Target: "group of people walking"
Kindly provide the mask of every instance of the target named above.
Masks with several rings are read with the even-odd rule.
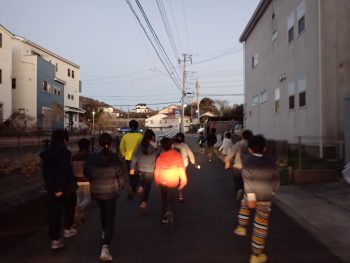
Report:
[[[188,182],[186,168],[190,163],[199,169],[200,168],[191,149],[185,142],[185,137],[183,133],[179,133],[173,138],[163,138],[160,142],[160,148],[156,141],[156,134],[149,128],[142,134],[138,132],[138,124],[134,119],[129,122],[130,132],[123,135],[119,147],[120,156],[111,150],[112,138],[110,134],[104,133],[99,136],[100,149],[95,152],[89,152],[90,142],[86,137],[78,141],[79,151],[72,155],[67,146],[69,139],[68,131],[62,130],[55,130],[52,134],[51,146],[40,154],[43,165],[43,175],[48,196],[48,228],[51,241],[51,248],[55,250],[64,246],[61,236],[62,218],[64,218],[63,231],[63,237],[69,238],[77,233],[76,224],[85,222],[86,218],[84,210],[92,197],[98,204],[102,229],[101,238],[101,251],[100,258],[103,262],[112,260],[110,246],[113,236],[116,207],[116,202],[127,180],[129,181],[128,200],[133,200],[136,194],[141,194],[139,209],[143,214],[147,212],[149,195],[151,191],[153,181],[160,189],[162,204],[161,222],[167,224],[174,224],[174,209],[176,202],[184,202],[185,198],[182,191]],[[251,263],[267,262],[267,256],[263,253],[267,230],[272,198],[278,187],[279,183],[274,160],[266,154],[266,142],[263,136],[253,136],[250,131],[243,131],[241,140],[233,145],[230,133],[226,133],[223,145],[219,148],[225,156],[225,168],[233,167],[234,181],[237,198],[241,203],[238,217],[237,226],[233,233],[246,237],[250,211],[255,209],[254,226],[253,230]],[[209,163],[214,155],[214,146],[217,141],[215,128],[211,128],[206,136],[201,133],[198,141],[200,152],[204,154],[204,143],[207,143]]]

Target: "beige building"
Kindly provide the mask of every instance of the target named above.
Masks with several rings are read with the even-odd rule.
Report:
[[[320,157],[325,154],[324,150],[339,145],[344,139],[344,100],[350,96],[350,36],[349,32],[350,16],[350,0],[261,0],[258,6],[239,39],[244,45],[245,89],[245,127],[256,133],[264,134],[267,138],[277,140],[286,140],[290,143],[297,143],[299,135],[304,144],[318,147]]]

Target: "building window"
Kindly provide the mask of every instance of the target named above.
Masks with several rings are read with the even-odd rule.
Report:
[[[43,81],[42,90],[44,91],[48,91],[48,85],[47,81]]]
[[[268,95],[267,91],[265,91],[261,93],[260,96],[260,103],[263,104],[261,103],[266,103],[268,99]]]
[[[74,100],[74,95],[71,95],[71,100]]]
[[[298,79],[298,83],[299,103],[299,107],[305,107],[306,105],[306,78],[307,77],[303,76]]]
[[[281,112],[280,111],[280,89],[279,87],[275,89],[275,113]]]
[[[2,48],[2,34],[0,32],[0,48]]]
[[[294,39],[294,25],[295,21],[294,16],[295,15],[293,11],[288,17],[287,21],[288,37],[288,42],[291,43]]]
[[[57,93],[58,97],[59,96],[61,95],[61,91],[60,88],[58,88]]]
[[[153,124],[153,120],[150,120],[150,124]]]
[[[72,69],[72,78],[74,78],[74,71]]]
[[[69,93],[68,95],[68,99],[70,99],[71,95]]]
[[[19,108],[18,110],[19,114],[25,114],[25,109],[23,108]]]
[[[298,34],[300,34],[305,31],[305,1],[303,1],[298,5],[297,10],[298,29]]]
[[[55,63],[55,71],[58,72],[58,63]]]
[[[16,79],[14,78],[12,78],[12,89],[16,89]]]
[[[259,105],[259,101],[260,101],[259,95],[255,95],[252,100],[252,107],[254,107],[258,105]]]
[[[0,84],[2,84],[2,69],[0,69]]]
[[[259,58],[258,54],[255,54],[252,58],[252,67],[253,69],[257,67],[259,63]]]
[[[294,82],[289,82],[288,85],[288,95],[289,105],[289,109],[292,110],[295,108],[295,86]]]
[[[69,68],[68,71],[68,77],[70,77],[71,73]]]
[[[277,40],[278,36],[278,30],[274,30],[272,36],[272,41],[273,41]]]

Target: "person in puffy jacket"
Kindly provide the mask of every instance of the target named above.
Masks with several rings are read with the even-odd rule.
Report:
[[[135,174],[136,166],[141,178],[141,182],[138,190],[142,195],[142,199],[139,207],[143,213],[146,211],[148,198],[151,190],[152,181],[154,176],[155,162],[157,156],[159,152],[158,149],[157,144],[155,140],[155,133],[151,129],[147,129],[144,134],[143,139],[134,153],[131,164],[130,169],[130,174],[133,175]]]
[[[174,208],[176,200],[177,192],[185,187],[187,183],[187,178],[185,170],[184,162],[182,157],[176,150],[172,149],[173,145],[171,138],[163,138],[160,143],[161,143],[162,151],[156,160],[155,170],[154,175],[155,184],[159,186],[161,191],[161,195],[163,204],[163,214],[162,223],[173,223],[174,219]]]
[[[178,151],[181,155],[183,159],[185,168],[185,170],[188,166],[190,161],[197,169],[199,167],[196,163],[195,157],[192,151],[189,146],[185,143],[185,136],[184,134],[180,132],[175,135],[174,144],[174,149]],[[184,196],[182,191],[179,191],[178,201],[181,203],[185,202],[184,201]]]
[[[77,185],[73,170],[71,163],[71,152],[68,150],[67,145],[69,141],[69,136],[68,132],[62,129],[58,129],[53,131],[51,138],[51,144],[48,149],[40,153],[40,157],[42,160],[42,173],[48,196],[48,229],[51,240],[51,248],[55,250],[64,246],[62,239],[60,239],[61,220],[64,216],[64,226],[63,237],[70,237],[76,234],[77,230],[73,227],[75,204],[76,206],[76,193]]]
[[[238,217],[238,225],[234,232],[236,234],[240,236],[247,236],[247,228],[249,223],[250,209],[254,209],[255,212],[251,245],[251,253],[250,262],[267,262],[267,257],[264,252],[269,223],[269,217],[271,212],[272,202],[274,196],[279,187],[280,182],[275,159],[266,153],[266,141],[264,137],[260,135],[248,137],[248,148],[249,154],[243,157],[243,168],[242,173],[243,177],[245,194],[242,201]]]
[[[100,258],[103,261],[112,261],[112,256],[109,249],[110,244],[113,236],[116,206],[116,201],[124,184],[123,176],[124,176],[122,163],[116,154],[111,151],[110,148],[112,141],[111,135],[107,133],[104,133],[99,136],[99,144],[102,148],[101,152],[92,153],[86,161],[84,168],[84,176],[88,178],[90,182],[90,190],[92,198],[96,200],[100,209],[100,215],[102,227],[102,246]]]

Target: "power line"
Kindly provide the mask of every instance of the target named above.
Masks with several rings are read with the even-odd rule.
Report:
[[[121,78],[129,76],[141,74],[145,72],[147,72],[150,70],[148,69],[149,70],[144,70],[135,72],[122,75],[116,75],[107,77],[91,79],[85,79],[81,81],[92,81],[105,80],[110,79]]]
[[[168,19],[162,0],[157,0],[157,3],[160,14],[166,31],[169,41],[172,47],[172,49],[177,60],[178,58],[179,60],[179,53],[176,46],[173,34],[172,33]]]
[[[241,48],[234,50],[234,48],[232,48],[228,51],[226,51],[226,52],[216,56],[203,60],[193,63],[194,64],[199,64],[208,62],[214,60],[230,55],[238,52],[242,50]]]
[[[181,42],[181,40],[178,29],[176,21],[174,12],[172,4],[172,0],[170,0],[169,3],[170,7],[173,20],[173,21],[175,28],[176,33],[180,47],[181,50],[183,50]]]
[[[155,46],[155,45],[152,40],[148,34],[146,29],[142,23],[134,8],[129,0],[125,0],[129,6],[129,7],[136,18],[139,24],[142,28],[144,32],[156,53],[159,59],[177,88],[181,91],[181,87],[178,75],[177,76],[176,72],[176,70],[174,74],[174,68],[173,66],[165,65],[170,62],[168,60],[167,63],[166,63]],[[158,45],[162,46],[151,25],[147,18],[147,17],[142,8],[142,7],[138,1],[139,0],[136,0],[138,6],[140,10],[142,10],[141,12],[153,36],[157,41],[156,41]],[[168,57],[166,54],[164,49],[162,47],[162,49],[168,59]]]
[[[181,0],[183,12],[185,25],[187,39],[188,43],[189,51],[191,51],[191,48],[189,34],[187,20],[186,15],[184,2],[185,1]]]

